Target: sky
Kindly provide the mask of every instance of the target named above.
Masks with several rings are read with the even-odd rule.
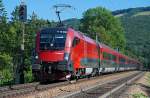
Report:
[[[3,0],[3,3],[8,14],[9,19],[11,16],[11,12],[14,10],[15,6],[20,5],[21,1],[24,1],[27,6],[27,12],[28,18],[32,15],[33,11],[39,16],[39,18],[51,20],[57,21],[58,19],[55,13],[55,9],[53,7],[54,5],[59,4],[68,4],[72,6],[74,8],[69,9],[65,9],[61,14],[61,19],[63,20],[71,18],[78,18],[78,19],[82,18],[82,16],[83,12],[90,8],[94,8],[100,6],[104,7],[112,11],[119,10],[119,9],[123,9],[139,7],[143,7],[150,6],[150,0]]]

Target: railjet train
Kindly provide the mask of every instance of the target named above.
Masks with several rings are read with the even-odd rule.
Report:
[[[89,37],[80,32],[73,30],[75,29],[69,28],[64,28],[59,27],[55,28],[46,28],[41,30],[37,33],[36,40],[35,58],[34,63],[32,66],[32,70],[34,75],[36,79],[40,79],[42,81],[49,81],[66,79],[70,79],[75,77],[88,76],[93,76],[101,74],[99,73],[104,73],[122,71],[133,70],[138,69],[141,64],[137,61],[122,54],[112,49],[106,45],[101,43],[97,42]]]

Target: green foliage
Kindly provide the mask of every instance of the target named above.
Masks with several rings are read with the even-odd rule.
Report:
[[[149,98],[147,96],[142,93],[139,93],[131,95],[134,97],[132,98]]]
[[[0,0],[0,23],[5,22],[6,22],[6,18],[7,14],[3,5],[3,4],[2,0]]]
[[[71,18],[73,19],[68,19],[63,21],[64,24],[75,29],[76,30],[78,30],[79,29],[80,21],[79,19]]]
[[[90,36],[91,37],[95,39],[96,34],[98,35],[99,41],[100,41],[114,48],[118,48],[118,46],[121,50],[125,50],[124,49],[126,43],[124,35],[124,33],[123,29],[119,20],[112,15],[110,11],[104,8],[98,7],[96,8],[88,9],[83,15],[83,20],[82,18],[81,23],[80,30],[85,33],[88,33]]]
[[[31,65],[25,73],[25,81],[26,83],[31,82],[32,82],[34,77],[32,76],[32,72]]]
[[[4,70],[0,70],[0,85],[8,85],[12,82],[13,78],[13,71],[10,69],[2,69]]]
[[[11,55],[8,53],[11,53],[7,51],[9,50],[10,51],[7,44],[8,44],[10,37],[11,39],[11,34],[9,34],[8,26],[7,22],[6,18],[7,20],[7,14],[3,5],[2,0],[0,0],[0,79],[1,77],[0,82],[0,84],[7,84],[11,81],[13,76],[12,72],[13,68],[13,62],[12,64],[13,59]]]
[[[3,37],[4,33],[6,30],[7,26],[6,16],[6,12],[2,2],[2,0],[0,0],[0,47],[1,45],[0,50],[4,50],[4,45],[3,47],[4,43],[3,40],[4,38]],[[6,28],[4,28],[2,27],[6,27]]]
[[[13,79],[13,68],[12,61],[12,57],[9,57],[11,56],[5,53],[0,53],[0,85],[5,85],[10,84],[10,83]]]
[[[150,66],[147,65],[150,65],[150,59],[149,61],[150,55],[150,27],[149,23],[150,25],[150,15],[144,14],[139,14],[142,13],[145,11],[147,12],[150,11],[150,7],[144,7],[144,9],[142,8],[138,8],[130,9],[130,11],[122,16],[120,17],[118,18],[120,18],[123,25],[125,31],[125,35],[127,40],[127,45],[126,50],[130,51],[129,55],[132,57],[137,58],[139,58],[139,60],[140,60],[144,63],[145,67],[150,68]],[[136,57],[135,56],[136,54]]]
[[[11,56],[5,53],[1,53],[0,51],[0,70],[10,68],[12,68],[12,57],[9,57]]]
[[[18,65],[20,65],[20,58],[21,54],[20,49],[22,41],[22,31],[23,27],[21,22],[19,20],[19,13],[18,15],[19,7],[17,6],[15,7],[13,12],[10,14],[12,15],[11,20],[7,22],[6,17],[5,10],[2,3],[2,0],[0,0],[0,14],[1,18],[0,25],[0,47],[0,70],[1,74],[3,77],[4,78],[2,84],[8,83],[14,76],[15,72],[19,69]],[[33,12],[33,13],[30,18],[26,21],[25,26],[25,44],[24,57],[25,71],[24,69],[25,76],[25,80],[26,82],[30,82],[32,81],[31,62],[31,53],[33,49],[34,47],[35,49],[35,38],[36,32],[42,28],[51,27],[51,22],[47,20],[39,19],[37,15]],[[10,71],[12,73],[7,73]],[[5,18],[2,18],[3,17]]]
[[[112,14],[115,15],[124,14],[128,14],[129,16],[129,12],[131,16],[131,13],[134,14],[138,12],[141,12],[150,11],[150,7],[139,7],[137,8],[130,8],[121,10],[113,11]]]

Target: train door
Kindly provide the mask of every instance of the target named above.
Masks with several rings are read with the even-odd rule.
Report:
[[[81,41],[78,37],[76,37],[73,39],[72,46],[72,50],[71,55],[73,66],[71,67],[74,67],[74,70],[76,74],[78,70],[76,69],[78,69],[80,64],[79,65],[80,52],[81,50],[79,44]]]
[[[84,61],[85,67],[88,63],[88,55],[87,51],[88,53],[87,47],[88,49],[87,44],[87,43],[88,42],[84,41],[84,50],[83,48],[84,55],[84,59],[85,59]],[[90,68],[86,67],[85,70],[85,74],[88,75],[92,73],[92,68]]]

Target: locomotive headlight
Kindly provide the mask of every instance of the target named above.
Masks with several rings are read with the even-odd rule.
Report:
[[[35,59],[38,59],[38,55],[37,56],[36,54]]]
[[[69,53],[65,53],[64,56],[64,60],[68,61],[69,59]]]

